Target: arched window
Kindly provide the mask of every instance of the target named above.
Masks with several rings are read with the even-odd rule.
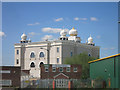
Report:
[[[40,65],[44,64],[45,63],[41,62]]]
[[[44,57],[44,53],[42,52],[40,52],[40,57]]]
[[[33,61],[30,66],[31,67],[35,67],[35,65]]]
[[[65,38],[62,39],[65,40]]]
[[[41,62],[40,63],[39,67],[45,63]]]
[[[35,55],[33,51],[30,56],[31,58],[35,58]]]
[[[89,56],[91,56],[90,52],[88,55]]]
[[[19,64],[19,60],[17,58],[16,63]]]

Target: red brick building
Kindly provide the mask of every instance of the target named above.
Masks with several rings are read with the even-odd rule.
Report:
[[[6,86],[13,87],[20,87],[21,85],[21,67],[15,66],[0,66],[0,76],[2,76],[2,79],[0,79],[0,86],[3,86],[8,87]]]
[[[79,64],[67,65],[61,64],[63,65],[57,64],[59,65],[55,64],[52,65],[51,63],[50,65],[46,64],[42,64],[41,67],[41,79],[49,79],[47,78],[52,79],[80,79],[81,77],[82,70],[82,66]]]
[[[67,65],[61,64],[63,65],[59,64],[60,65],[54,64],[49,64],[51,65],[45,64],[43,64],[40,66],[41,70],[41,77],[40,75],[42,81],[46,80],[46,84],[48,84],[48,86],[47,86],[48,88],[51,84],[53,88],[72,88],[74,83],[72,82],[75,80],[81,79],[82,70],[82,66],[79,64]],[[52,83],[51,81],[52,79]]]

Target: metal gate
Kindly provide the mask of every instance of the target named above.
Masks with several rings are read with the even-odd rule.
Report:
[[[56,88],[68,88],[68,83],[69,79],[55,79],[55,84]]]

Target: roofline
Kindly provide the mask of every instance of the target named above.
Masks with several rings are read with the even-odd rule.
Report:
[[[1,67],[8,67],[17,68],[21,68],[21,66],[0,66]]]
[[[37,42],[25,43],[16,43],[15,42],[14,47],[20,45],[32,45],[41,44],[54,43],[52,42],[58,43],[62,43],[66,42],[73,43],[77,43],[77,42],[69,40],[64,40],[66,41],[62,40],[53,40],[49,41],[41,41]],[[100,48],[100,46],[95,46],[89,45],[85,43],[78,43],[81,45],[85,45],[93,47]]]
[[[110,56],[103,58],[91,61],[87,62],[89,63],[92,63],[98,61],[99,61],[110,58],[115,57],[120,55],[120,53],[118,54],[117,54]]]
[[[60,75],[62,74],[64,76],[68,78],[70,77],[68,76],[63,73],[60,73],[54,76],[54,78],[55,78]]]

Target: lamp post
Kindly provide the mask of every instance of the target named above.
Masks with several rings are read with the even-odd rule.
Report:
[[[47,58],[48,70],[48,89],[49,87],[49,69],[50,59],[49,55],[50,57],[49,53],[50,55],[49,51],[50,53],[50,48],[46,49],[41,47],[40,49],[43,49],[47,51]]]

